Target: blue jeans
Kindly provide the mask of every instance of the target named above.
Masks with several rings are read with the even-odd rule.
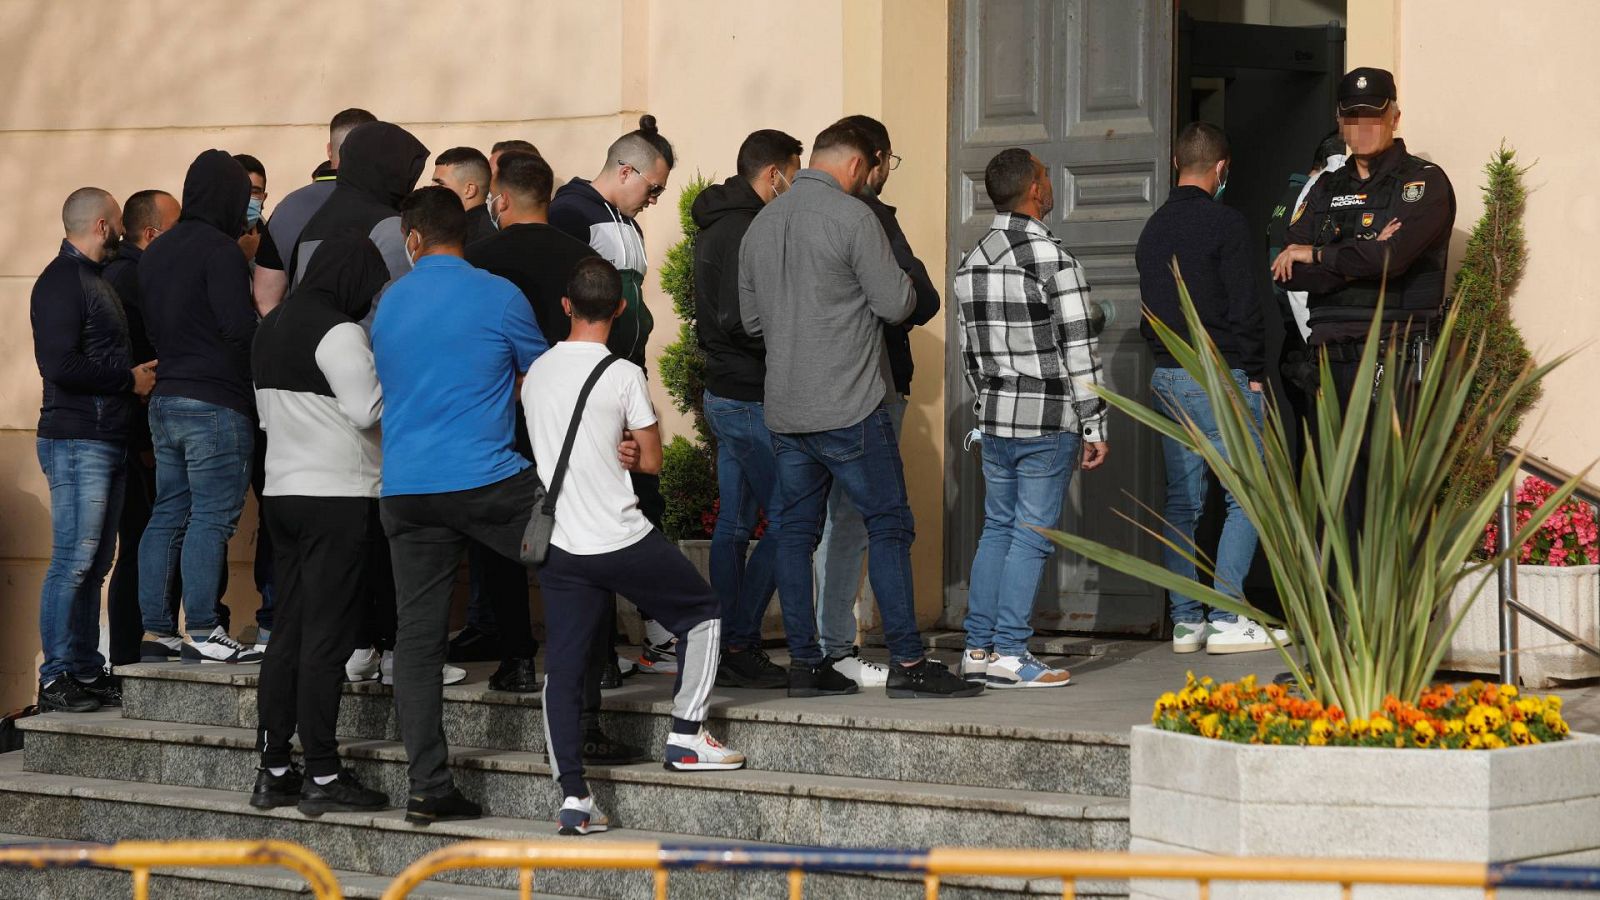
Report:
[[[910,551],[915,532],[891,415],[881,406],[861,422],[825,432],[773,435],[778,477],[775,514],[783,524],[778,533],[777,580],[792,661],[815,666],[824,659],[815,631],[815,616],[807,602],[788,599],[813,597],[812,557],[821,537],[829,491],[838,482],[863,516],[869,540],[869,576],[883,622],[886,642],[894,662],[916,662],[924,656],[916,623]]]
[[[827,519],[814,561],[818,589],[817,600],[817,626],[823,653],[831,657],[846,655],[854,648],[857,634],[856,598],[861,586],[861,574],[868,547],[867,529],[864,518],[851,502],[841,483],[835,482],[828,498]],[[902,433],[907,399],[900,397],[883,404],[893,423],[897,443]],[[864,591],[869,603],[873,598],[870,582]]]
[[[983,474],[985,483],[985,522],[971,569],[968,611],[965,621],[967,647],[993,650],[1001,655],[1016,656],[1027,654],[1033,608],[1044,565],[1054,545],[1033,527],[1057,528],[1065,494],[1081,452],[1081,436],[1069,433],[1055,433],[1037,437],[1013,438],[984,435],[982,441]]]
[[[1167,487],[1163,532],[1167,539],[1193,552],[1194,532],[1206,504],[1209,470],[1203,458],[1172,439],[1162,437]],[[1187,417],[1201,429],[1217,449],[1225,454],[1209,398],[1203,387],[1182,368],[1156,368],[1152,375],[1153,406],[1177,423]],[[1258,536],[1254,525],[1246,518],[1232,494],[1226,493],[1226,517],[1215,556],[1215,588],[1222,592],[1239,598],[1257,546]],[[1236,615],[1214,608],[1208,610],[1200,601],[1169,591],[1170,612],[1173,623],[1232,622]],[[1194,564],[1171,548],[1163,547],[1163,563],[1172,573],[1192,579],[1197,574]],[[1232,370],[1233,377],[1243,391],[1259,428],[1263,413],[1263,394],[1248,389],[1248,376],[1241,370]]]
[[[157,466],[157,498],[140,547],[140,603],[146,631],[164,635],[177,634],[177,626],[164,601],[170,581],[181,570],[185,624],[190,635],[202,641],[217,625],[216,609],[229,540],[234,533],[249,489],[255,425],[247,416],[224,407],[178,396],[156,396],[150,403],[149,415]]]
[[[125,489],[127,450],[123,444],[101,440],[36,439],[37,456],[49,486],[52,528],[52,550],[40,597],[40,631],[44,659],[39,678],[44,684],[66,673],[87,681],[102,674],[106,662],[98,650],[101,587],[112,564]]]
[[[777,522],[772,513],[777,477],[772,437],[765,424],[763,403],[726,399],[707,391],[702,395],[705,418],[718,443],[717,470],[720,505],[710,549],[710,581],[721,602],[724,647],[735,651],[761,646],[761,624],[776,588]],[[753,553],[747,551],[762,509],[769,511],[766,536],[773,539],[759,540]]]

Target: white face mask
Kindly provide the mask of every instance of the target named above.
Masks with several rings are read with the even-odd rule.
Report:
[[[486,203],[491,223],[497,231],[500,229],[500,221],[495,202],[498,197],[491,193],[487,195]]]
[[[413,256],[410,246],[409,235],[404,239],[403,250],[408,262],[408,266],[414,268],[417,259]]]

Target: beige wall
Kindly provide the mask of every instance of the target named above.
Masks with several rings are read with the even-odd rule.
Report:
[[[1525,276],[1512,298],[1512,311],[1537,359],[1544,360],[1576,350],[1576,356],[1551,376],[1538,409],[1525,423],[1522,438],[1529,448],[1569,470],[1593,463],[1600,432],[1588,392],[1600,352],[1593,342],[1599,330],[1600,256],[1592,251],[1600,228],[1600,193],[1593,174],[1594,147],[1600,139],[1600,119],[1593,114],[1590,86],[1600,81],[1600,57],[1593,52],[1590,37],[1600,29],[1600,4],[1584,0],[1555,0],[1513,4],[1476,0],[1359,0],[1352,4],[1350,64],[1389,66],[1396,72],[1402,115],[1401,132],[1411,150],[1440,164],[1451,177],[1459,204],[1451,263],[1459,261],[1466,237],[1482,212],[1483,166],[1504,138],[1532,168],[1525,178],[1529,193],[1525,222],[1529,254]]]
[[[26,309],[33,278],[56,251],[60,201],[75,187],[94,183],[120,197],[149,186],[180,193],[187,162],[208,146],[257,155],[269,170],[269,205],[303,182],[323,154],[328,116],[344,106],[361,106],[412,129],[431,151],[519,136],[537,143],[561,178],[595,174],[609,141],[649,110],[680,153],[674,186],[698,173],[727,177],[741,137],[758,127],[782,128],[809,145],[817,130],[844,113],[865,112],[884,119],[905,162],[885,193],[932,271],[943,273],[947,29],[944,0],[826,0],[801,6],[761,0],[479,0],[469,17],[420,0],[226,3],[219,0],[125,0],[112,15],[90,16],[91,7],[47,0],[0,0],[0,136],[0,184],[8,199],[0,224],[0,710],[28,701],[37,663],[37,598],[49,547],[48,496],[32,450],[40,391]],[[928,622],[939,608],[943,320],[935,320],[913,339],[919,370],[917,398],[907,424],[908,476],[920,530],[916,553],[920,606]],[[254,515],[250,508],[232,548],[234,582],[229,599],[241,624],[255,605],[249,574]],[[680,236],[670,190],[662,205],[642,215],[650,258],[657,263]],[[652,277],[647,298],[658,318],[651,355],[676,335],[668,302]],[[656,401],[672,430],[683,427],[656,384]]]

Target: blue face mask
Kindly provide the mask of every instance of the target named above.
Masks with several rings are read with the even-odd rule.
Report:
[[[247,230],[254,227],[262,221],[263,205],[263,201],[257,198],[251,197],[248,202],[247,211],[247,221],[246,226]]]
[[[1224,171],[1217,188],[1213,195],[1213,198],[1220,201],[1224,194],[1228,181],[1229,171]]]

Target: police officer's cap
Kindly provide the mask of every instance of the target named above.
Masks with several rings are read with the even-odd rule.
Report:
[[[1337,96],[1339,115],[1357,117],[1379,115],[1388,109],[1390,104],[1398,99],[1393,75],[1385,69],[1362,67],[1352,70],[1343,77],[1339,85]]]

